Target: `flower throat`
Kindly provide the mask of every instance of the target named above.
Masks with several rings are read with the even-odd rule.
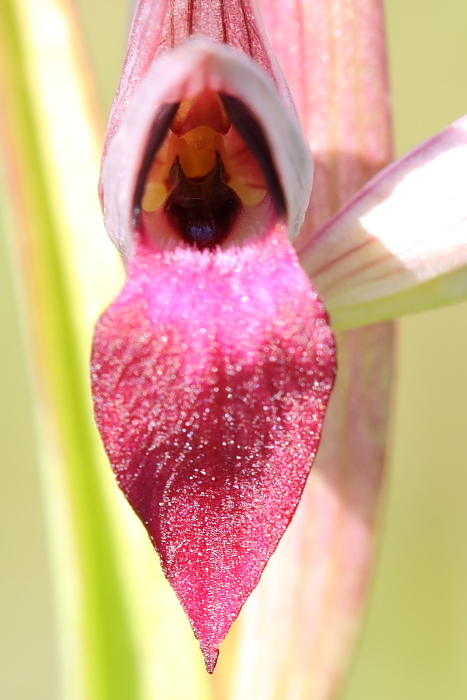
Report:
[[[134,199],[134,227],[139,228],[142,222],[149,235],[160,227],[161,219],[185,242],[199,248],[213,248],[224,243],[232,232],[243,209],[255,210],[268,197],[278,218],[286,214],[284,197],[265,135],[251,112],[242,102],[231,96],[206,91],[179,104],[165,105],[155,118],[137,183]]]

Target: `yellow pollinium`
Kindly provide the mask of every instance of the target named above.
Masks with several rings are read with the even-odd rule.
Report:
[[[241,177],[234,177],[229,180],[228,184],[234,191],[246,206],[255,206],[263,200],[267,191],[264,182],[256,180],[257,181],[248,180]]]
[[[180,165],[185,175],[190,178],[201,178],[206,176],[216,165],[216,153],[219,149],[221,145],[221,136],[215,130],[208,126],[199,126],[186,133],[183,137],[179,139],[179,159]]]
[[[262,202],[266,195],[267,191],[267,187],[264,176],[258,163],[235,128],[232,128],[229,132],[223,139],[222,146],[222,156],[225,170],[226,182],[234,191],[246,206],[255,206]]]
[[[222,162],[224,182],[234,191],[246,206],[255,206],[263,200],[267,193],[267,186],[260,166],[234,126],[229,121],[219,97],[214,93],[202,93],[198,97],[182,102],[166,139],[154,159],[147,178],[142,200],[142,209],[147,212],[154,212],[161,208],[176,184],[171,176],[172,167],[177,158],[185,177],[195,180],[205,178],[217,165],[219,156]]]
[[[167,138],[153,160],[145,185],[144,191],[141,204],[143,210],[147,212],[152,212],[158,210],[164,202],[169,192],[168,181],[167,179],[174,159],[173,148],[169,138]]]
[[[164,182],[158,181],[148,181],[146,183],[142,200],[142,209],[147,212],[152,212],[158,210],[162,205],[168,194],[168,190]]]

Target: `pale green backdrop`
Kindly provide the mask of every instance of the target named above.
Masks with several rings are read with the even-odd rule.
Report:
[[[467,692],[467,304],[407,319],[400,323],[399,377],[394,416],[391,468],[382,523],[381,545],[365,627],[343,700],[465,700]],[[5,700],[59,700],[53,622],[53,607],[47,559],[25,365],[4,240],[0,242],[1,355],[0,392],[0,503],[2,528],[0,532],[0,699]],[[467,111],[467,2],[458,0],[386,0],[397,154],[401,154]],[[104,108],[108,110],[122,61],[129,11],[124,0],[79,0],[79,10]]]

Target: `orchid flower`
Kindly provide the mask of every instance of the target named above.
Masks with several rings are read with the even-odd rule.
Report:
[[[267,35],[254,3],[225,0],[208,4],[140,1],[136,11],[126,61],[109,123],[102,168],[101,193],[107,231],[127,263],[127,281],[121,293],[99,320],[94,338],[92,377],[96,421],[119,485],[144,524],[161,560],[163,569],[188,616],[210,672],[216,664],[219,645],[257,582],[302,499],[302,503],[279,554],[274,575],[262,577],[263,592],[308,567],[306,616],[296,630],[268,643],[301,645],[306,633],[309,649],[314,649],[313,629],[320,631],[321,656],[340,655],[353,635],[370,560],[372,532],[383,464],[390,381],[392,334],[390,324],[345,331],[466,296],[467,233],[465,207],[467,120],[462,120],[379,175],[332,216],[366,180],[391,158],[381,11],[375,0],[349,5],[350,20],[337,2],[296,5],[262,1]],[[334,61],[345,61],[360,90],[345,82],[345,67],[338,85],[332,86],[328,72],[337,69],[325,61],[327,39],[351,20],[363,42],[344,34]],[[325,423],[317,466],[320,476],[303,491]],[[339,378],[324,422],[336,370],[335,343],[326,310],[337,335]],[[290,94],[267,37],[289,81],[302,123],[303,136]],[[310,203],[312,169],[308,143],[316,159],[316,186]],[[280,604],[287,608],[286,595],[297,595],[292,583]],[[260,612],[264,621],[274,614],[267,607]],[[328,609],[316,611],[328,594]]]
[[[128,259],[126,291],[146,290],[152,302],[156,296],[148,274],[157,257],[171,264],[186,261],[187,283],[208,269],[228,271],[232,257],[246,263],[230,276],[249,272],[248,255],[260,253],[254,260],[256,275],[246,275],[246,282],[262,302],[250,314],[236,313],[238,335],[250,329],[252,357],[259,344],[255,329],[268,329],[269,313],[287,286],[290,294],[272,326],[282,343],[273,352],[287,351],[289,376],[308,363],[299,344],[312,338],[305,350],[312,360],[320,357],[319,338],[326,337],[329,363],[327,384],[332,377],[332,333],[325,322],[325,307],[337,336],[338,374],[324,422],[321,446],[294,517],[225,644],[212,686],[194,687],[183,640],[177,637],[175,659],[169,659],[176,610],[158,611],[159,656],[141,632],[123,588],[131,560],[102,496],[92,434],[88,430],[78,351],[87,346],[76,312],[88,319],[98,288],[110,286],[106,261],[110,254],[95,229],[94,204],[81,207],[89,181],[92,142],[85,95],[75,63],[69,61],[75,33],[65,24],[59,0],[8,0],[2,8],[0,86],[6,110],[1,110],[2,141],[15,207],[14,241],[29,231],[25,289],[32,290],[33,337],[38,340],[41,440],[53,443],[44,461],[48,470],[45,493],[54,500],[52,538],[59,539],[60,576],[65,575],[65,594],[61,590],[62,631],[72,639],[64,656],[68,698],[188,697],[179,689],[178,676],[187,674],[190,697],[244,698],[335,697],[362,606],[372,551],[372,538],[384,456],[392,330],[387,324],[351,329],[381,319],[456,300],[465,293],[463,199],[459,193],[465,177],[465,123],[461,122],[380,175],[352,200],[347,201],[390,158],[381,14],[377,3],[260,3],[267,32],[292,91],[305,139],[297,127],[296,113],[253,6],[219,2],[209,17],[192,5],[191,28],[184,22],[186,6],[141,2],[108,138],[102,189],[110,230]],[[174,185],[193,188],[214,170],[214,192],[230,205],[231,218],[215,213],[224,240],[208,240],[215,228],[204,212],[202,228],[174,206]],[[199,63],[181,59],[189,41],[205,59],[203,75],[217,80],[216,89],[186,100],[188,92],[200,78]],[[287,503],[274,526],[261,537],[272,548],[278,530],[287,524],[305,468],[287,493]],[[144,82],[161,66],[176,65],[170,76],[164,74],[141,111],[134,106]],[[291,249],[284,234],[295,235],[309,201],[309,142],[315,159],[315,181],[309,209]],[[201,336],[191,347],[187,361],[197,377],[206,363]],[[211,667],[215,659],[212,617],[198,634]],[[298,430],[307,418],[305,386],[298,378],[293,398],[303,399],[305,410],[288,429]],[[212,274],[202,278],[203,294],[219,298],[219,279]],[[229,349],[239,347],[230,324],[218,322]],[[13,128],[30,95],[24,138]],[[190,159],[190,137],[203,135],[205,148]],[[248,168],[236,161],[231,148],[233,140],[242,148]],[[134,372],[143,396],[153,377]],[[254,448],[265,438],[248,424],[242,440],[254,434]],[[238,591],[231,587],[235,598],[248,595],[243,570]],[[118,142],[129,158],[113,171],[107,164],[118,164]],[[258,430],[257,403],[244,408]],[[177,580],[175,586],[188,604],[197,603]],[[25,37],[35,49],[16,60]],[[311,457],[318,441],[306,435],[303,442]],[[261,569],[268,552],[253,560],[250,572]],[[154,602],[156,591],[143,600],[144,614],[152,625],[147,602]],[[166,96],[178,92],[186,114]],[[221,587],[225,569],[210,568]],[[185,239],[200,230],[204,237],[195,244]],[[90,267],[102,269],[101,280],[90,277]],[[294,443],[288,457],[293,468],[298,450]],[[121,351],[126,327],[114,344]],[[33,187],[42,167],[44,185]],[[13,57],[18,72],[9,80]],[[272,278],[271,270],[281,270],[281,279]],[[284,405],[280,391],[271,398]],[[183,133],[187,119],[195,128]],[[294,336],[299,323],[305,337]],[[137,570],[136,578],[145,578],[147,571]],[[200,271],[191,262],[204,261]],[[281,369],[272,378],[281,381]]]

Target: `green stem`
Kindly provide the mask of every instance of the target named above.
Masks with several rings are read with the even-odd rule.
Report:
[[[29,289],[29,318],[35,341],[39,343],[40,362],[34,361],[34,367],[40,367],[36,385],[41,393],[37,404],[52,412],[52,420],[59,438],[60,453],[72,528],[73,544],[81,572],[78,588],[81,616],[83,648],[79,650],[85,668],[77,667],[79,685],[84,688],[84,700],[137,700],[142,697],[139,681],[139,665],[132,637],[131,625],[119,572],[119,564],[99,473],[99,456],[90,409],[89,390],[81,357],[80,342],[74,321],[71,297],[58,243],[60,234],[54,214],[53,193],[47,183],[39,146],[40,138],[29,91],[23,41],[14,0],[2,0],[1,15],[1,35],[4,70],[2,91],[9,111],[15,162],[26,210],[19,212],[18,221],[25,222],[29,248],[27,271],[23,266],[24,282]],[[46,493],[47,508],[56,509],[56,504],[50,502],[58,493]],[[10,235],[17,236],[19,232],[12,230]],[[33,319],[38,309],[41,315]],[[76,630],[68,630],[72,637]]]

